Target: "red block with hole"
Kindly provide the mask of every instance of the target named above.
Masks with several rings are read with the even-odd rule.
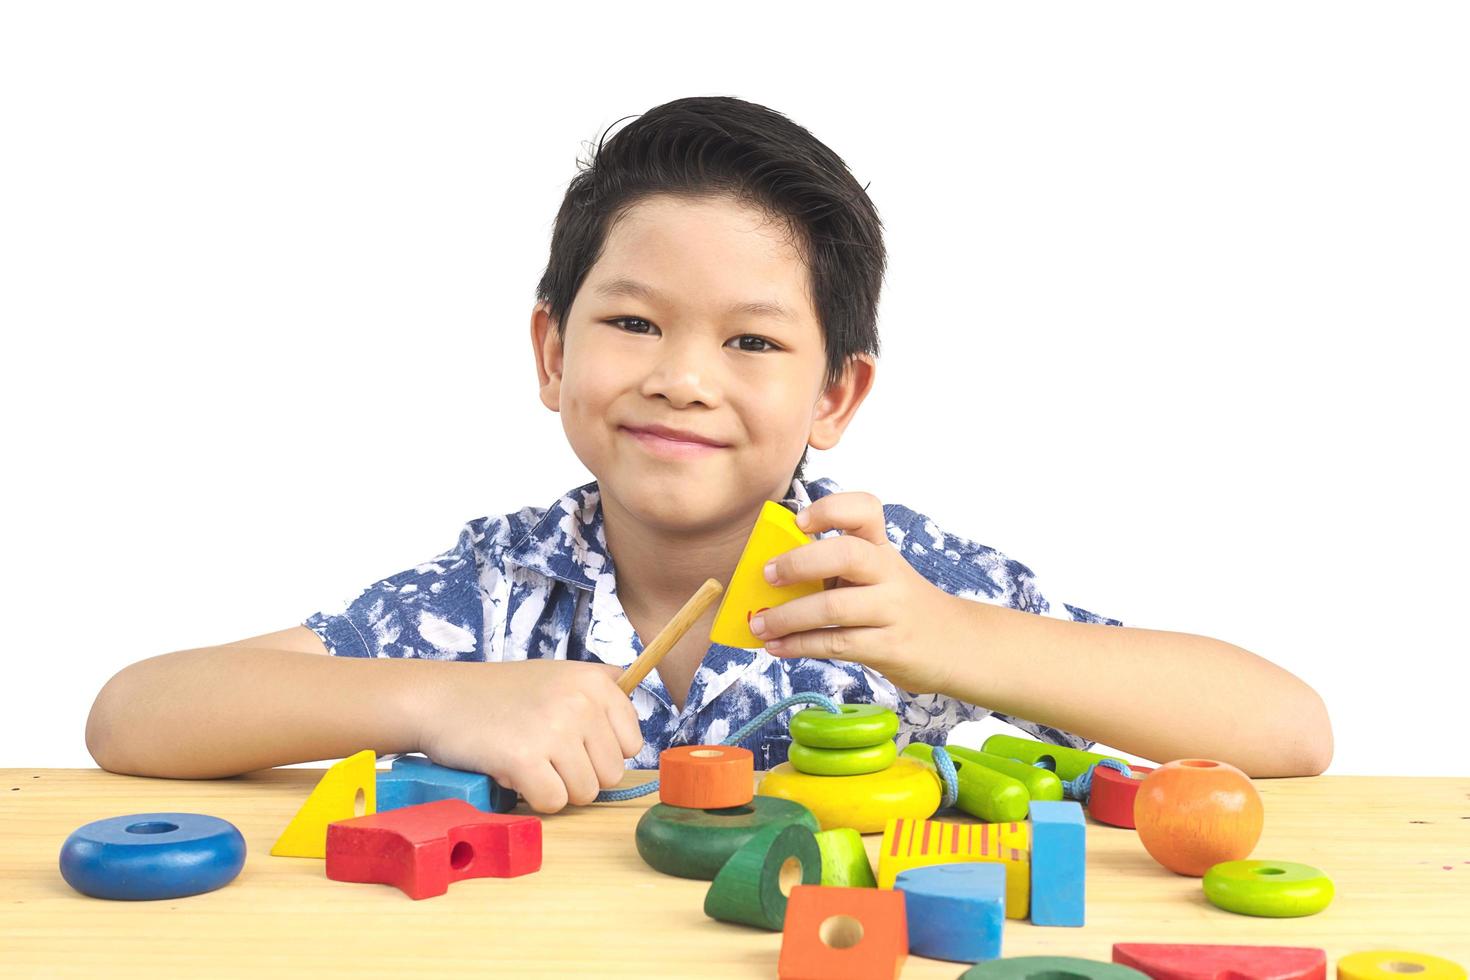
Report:
[[[1319,947],[1255,946],[1220,944],[1174,944],[1114,943],[1112,950],[1113,962],[1132,967],[1145,973],[1155,980],[1299,980],[1324,980],[1326,973],[1325,951]]]
[[[542,822],[534,816],[488,813],[461,799],[445,799],[328,823],[326,839],[326,876],[335,881],[394,884],[415,900],[446,893],[450,882],[477,877],[515,877],[540,870],[542,858]]]
[[[778,966],[778,980],[896,980],[908,954],[908,933],[904,893],[898,890],[816,885],[794,885],[789,894]]]

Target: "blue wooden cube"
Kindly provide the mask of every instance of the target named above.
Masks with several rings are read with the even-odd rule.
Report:
[[[1085,838],[1086,827],[1081,804],[1076,800],[1046,801],[1033,800],[1030,804],[1030,821],[1032,825],[1031,882],[1031,922],[1043,926],[1084,926],[1086,853]]]
[[[900,872],[894,882],[894,889],[905,892],[909,946],[911,953],[932,958],[963,962],[976,962],[1000,957],[1005,916],[1005,864],[970,861],[917,867]]]

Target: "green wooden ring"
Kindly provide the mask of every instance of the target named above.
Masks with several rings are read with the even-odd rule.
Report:
[[[842,749],[814,748],[795,741],[788,747],[788,760],[794,769],[807,774],[833,776],[859,775],[882,771],[892,765],[898,754],[895,741],[890,740],[862,748]]]
[[[1334,897],[1334,884],[1320,869],[1300,863],[1259,860],[1237,860],[1218,863],[1207,870],[1203,878],[1203,889],[1208,900],[1219,908],[1241,914],[1266,917],[1291,917],[1315,914],[1325,909]]]
[[[804,709],[792,717],[789,727],[792,738],[797,743],[813,748],[863,748],[893,739],[899,729],[899,718],[893,710],[875,704],[841,705],[841,713],[834,713],[818,707]]]
[[[698,809],[677,807],[659,803],[647,808],[635,828],[635,844],[640,857],[655,870],[674,876],[712,881],[729,858],[763,828],[775,825],[800,825],[815,833],[820,829],[817,818],[807,807],[794,801],[756,795],[749,804],[721,809]]]
[[[779,932],[783,928],[790,888],[798,884],[819,885],[822,880],[823,858],[814,834],[806,827],[798,825],[772,825],[761,829],[743,846],[734,853],[717,874],[707,892],[704,904],[705,914],[714,919],[745,924]]]

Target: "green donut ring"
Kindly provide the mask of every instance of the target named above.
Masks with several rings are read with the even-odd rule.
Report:
[[[749,804],[721,809],[697,809],[655,804],[645,811],[635,828],[635,844],[640,857],[655,870],[674,876],[712,881],[730,857],[759,831],[773,825],[800,825],[815,833],[820,829],[817,819],[807,807],[794,801],[756,795]]]
[[[796,742],[790,745],[788,752],[788,760],[793,768],[800,772],[813,775],[836,776],[858,775],[879,772],[891,766],[897,757],[896,742],[889,740],[878,744],[861,748],[841,749],[815,748]]]
[[[1240,914],[1267,917],[1290,917],[1310,915],[1322,911],[1334,898],[1334,884],[1320,869],[1300,863],[1258,860],[1237,860],[1217,863],[1203,875],[1203,889],[1208,900],[1219,908]]]
[[[863,748],[893,739],[899,728],[898,715],[890,709],[874,704],[841,705],[841,714],[835,714],[822,708],[808,708],[794,714],[789,726],[794,742],[813,748]]]

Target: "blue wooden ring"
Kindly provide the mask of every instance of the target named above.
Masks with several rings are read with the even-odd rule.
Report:
[[[60,870],[63,878],[76,890],[92,897],[126,900],[150,900],[183,897],[217,889],[232,881],[243,867],[246,851],[245,840],[236,827],[223,819],[202,814],[171,812],[155,812],[112,817],[84,825],[68,836],[60,852]]]

